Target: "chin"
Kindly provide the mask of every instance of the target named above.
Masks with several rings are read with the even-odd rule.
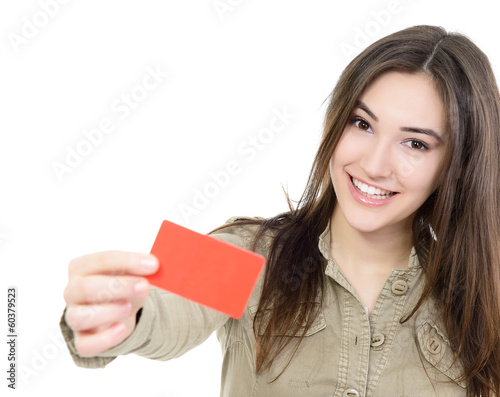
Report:
[[[371,225],[361,224],[351,224],[352,227],[359,232],[364,233],[370,233],[378,231],[385,227],[383,226],[385,225],[377,225],[369,224]]]
[[[380,231],[384,229],[394,227],[395,223],[393,219],[388,219],[385,221],[379,218],[380,216],[369,217],[369,216],[355,216],[351,217],[346,217],[346,221],[351,227],[359,232],[364,233],[370,233]]]
[[[385,225],[375,221],[375,222],[371,220],[366,218],[362,219],[358,219],[356,217],[352,218],[346,218],[348,224],[354,229],[360,232],[366,233],[373,232],[379,230],[385,226]]]

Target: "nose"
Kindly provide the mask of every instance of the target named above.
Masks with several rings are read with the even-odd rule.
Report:
[[[373,141],[371,146],[366,149],[360,162],[361,167],[367,176],[373,180],[377,180],[389,178],[393,173],[393,168],[391,158],[390,142],[385,142],[381,139],[377,139]]]

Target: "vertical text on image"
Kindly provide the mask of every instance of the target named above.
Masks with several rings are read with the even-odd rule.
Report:
[[[17,351],[18,347],[17,338],[17,288],[12,286],[7,288],[7,340],[8,350],[7,359],[8,363],[7,374],[7,386],[12,389],[16,389],[17,373]]]

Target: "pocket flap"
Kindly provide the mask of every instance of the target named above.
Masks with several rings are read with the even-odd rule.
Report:
[[[457,358],[455,361],[455,354],[445,333],[431,320],[427,319],[417,332],[417,337],[422,354],[429,363],[442,373],[465,389],[468,384],[464,381],[456,381],[463,373],[463,367]]]
[[[305,337],[310,336],[326,328],[326,320],[324,314],[321,309],[317,316],[307,331],[304,335]],[[249,313],[252,319],[253,320],[257,311],[258,305],[253,305],[248,308]],[[290,336],[301,337],[301,331],[299,331],[297,335],[293,335],[289,332],[285,332],[282,334],[277,334],[280,336]],[[265,309],[265,315],[270,312],[271,309]],[[303,323],[301,329],[304,329],[305,325]]]

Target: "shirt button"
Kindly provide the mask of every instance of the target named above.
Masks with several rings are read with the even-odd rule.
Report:
[[[407,281],[399,279],[401,280],[396,280],[392,285],[392,290],[393,294],[398,295],[403,295],[407,292],[408,288],[408,286]]]
[[[373,336],[371,339],[371,347],[378,347],[384,344],[385,340],[385,335],[380,333],[378,333],[374,335]]]
[[[350,388],[351,389],[347,389],[344,393],[344,396],[347,397],[359,397],[360,395],[358,391],[356,389]]]
[[[439,354],[441,350],[441,344],[438,339],[437,339],[433,337],[429,339],[428,338],[426,345],[426,346],[428,350],[431,354]]]

